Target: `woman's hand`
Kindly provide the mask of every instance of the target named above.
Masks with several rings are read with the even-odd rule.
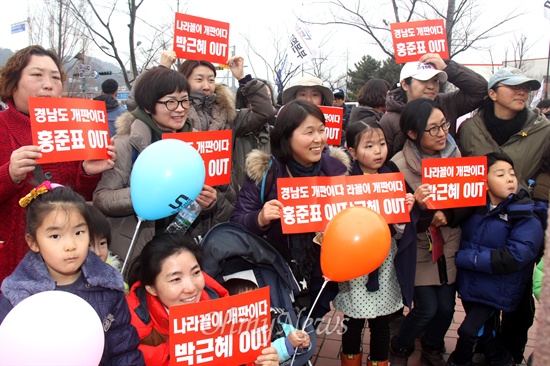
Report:
[[[25,179],[28,172],[32,172],[35,168],[36,163],[36,159],[43,157],[41,153],[41,148],[37,146],[27,145],[29,146],[23,146],[13,151],[10,157],[9,173],[12,180],[15,184],[18,184]]]
[[[217,190],[214,188],[210,186],[206,185],[204,185],[201,191],[195,200],[198,203],[202,206],[203,210],[207,208],[216,201],[217,197]]]
[[[432,64],[436,69],[440,70],[444,70],[447,66],[447,65],[444,61],[439,54],[432,53],[423,54],[419,61],[426,64]]]
[[[414,197],[416,201],[419,205],[421,209],[427,209],[427,202],[430,196],[431,192],[431,188],[429,184],[421,184],[416,190],[414,194]]]
[[[172,65],[176,62],[177,58],[176,52],[172,50],[164,50],[161,52],[160,61],[160,65],[161,65],[167,68],[171,68]]]
[[[409,214],[411,212],[414,206],[415,200],[415,199],[414,195],[410,193],[406,193],[405,202],[407,206]]]
[[[108,151],[109,159],[91,160],[87,160],[83,161],[82,165],[84,170],[87,175],[92,175],[99,174],[107,170],[111,169],[115,166],[116,158],[116,149],[114,145],[113,139],[111,139],[110,143],[107,147]]]
[[[431,224],[437,227],[446,226],[448,222],[447,221],[445,214],[441,211],[439,210],[437,211],[436,211],[432,219],[432,220]]]
[[[235,56],[233,57],[232,57],[227,60],[227,64],[234,77],[238,80],[239,80],[245,77],[244,70],[244,58],[239,56]]]
[[[274,199],[267,202],[264,205],[258,216],[258,222],[260,227],[264,227],[268,225],[272,220],[280,219],[280,211],[283,207],[283,204],[279,201]]]
[[[295,330],[289,334],[288,338],[293,348],[300,347],[301,349],[305,349],[309,347],[310,343],[310,338],[307,332],[306,332],[302,330]]]
[[[276,349],[273,347],[269,347],[262,350],[262,355],[258,356],[258,357],[254,363],[255,365],[260,366],[258,365],[267,366],[278,366],[279,364],[280,358],[278,354]]]

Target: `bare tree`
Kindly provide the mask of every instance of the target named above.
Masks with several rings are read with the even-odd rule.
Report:
[[[389,24],[395,22],[406,22],[414,20],[442,18],[446,21],[447,35],[451,58],[470,48],[475,48],[479,42],[502,34],[502,26],[524,14],[516,9],[512,10],[500,21],[484,24],[480,19],[479,2],[475,0],[459,0],[457,5],[456,0],[448,0],[444,2],[436,2],[429,0],[392,0],[393,18],[380,16],[379,8],[373,7],[371,1],[366,1],[364,5],[361,0],[357,0],[350,6],[350,1],[340,0],[314,1],[316,7],[327,7],[329,16],[322,20],[313,20],[300,17],[301,21],[307,24],[330,25],[341,25],[350,26],[364,31],[370,38],[384,53],[393,58],[394,56],[391,34]]]
[[[84,30],[82,23],[73,15],[70,8],[71,4],[68,0],[46,0],[39,6],[35,7],[30,19],[30,43],[43,45],[56,51],[62,62],[65,69],[69,69],[75,64],[77,60],[75,56],[84,51],[79,44],[81,39],[80,36]],[[74,2],[74,7],[82,14],[86,14],[86,3],[82,0]]]
[[[526,58],[528,51],[532,48],[533,44],[529,44],[527,41],[527,36],[523,33],[519,38],[514,35],[514,40],[510,42],[512,44],[506,47],[505,54],[505,65],[507,66],[514,67],[520,69],[525,72],[532,68],[532,65],[527,62]],[[511,59],[508,58],[509,50],[511,53]]]
[[[278,95],[281,95],[285,87],[292,78],[300,73],[302,68],[301,65],[294,65],[288,61],[287,50],[287,40],[289,35],[283,38],[271,31],[270,40],[265,41],[273,44],[273,55],[267,55],[256,48],[250,38],[244,35],[241,35],[244,39],[247,45],[245,52],[249,60],[252,53],[259,58],[263,63],[263,65],[268,72],[268,75],[272,75],[275,83]],[[254,74],[256,74],[255,67],[252,63],[251,67]]]
[[[158,55],[160,50],[167,48],[173,36],[173,24],[157,26],[153,25],[138,17],[138,10],[145,0],[127,0],[127,10],[118,9],[118,0],[105,1],[100,3],[90,0],[79,0],[85,1],[91,13],[91,19],[79,12],[76,0],[67,0],[74,15],[83,24],[85,31],[81,34],[88,39],[104,54],[114,59],[120,68],[127,88],[130,88],[131,83],[143,69],[149,66]],[[113,22],[120,22],[120,18],[115,16],[116,12],[122,12],[128,15],[128,34],[122,34],[118,31],[114,32]],[[143,33],[151,34],[150,38],[139,36],[143,41],[136,41],[136,29],[138,24]],[[124,42],[129,42],[125,48]],[[128,53],[122,50],[128,48]],[[140,59],[141,66],[137,67]],[[144,47],[139,48],[140,44]]]

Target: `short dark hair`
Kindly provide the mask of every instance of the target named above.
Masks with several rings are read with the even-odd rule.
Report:
[[[499,152],[492,152],[485,155],[487,158],[487,170],[498,161],[504,161],[508,163],[514,168],[514,164],[513,161],[510,156],[505,153]]]
[[[93,240],[99,238],[104,238],[107,240],[107,244],[110,244],[111,240],[111,228],[109,222],[106,217],[98,208],[91,205],[87,205],[89,216],[88,227],[90,235],[90,239]]]
[[[58,56],[54,50],[47,50],[38,45],[33,45],[21,49],[14,53],[7,61],[4,66],[0,68],[0,100],[6,101],[13,101],[13,93],[17,89],[19,80],[20,80],[22,71],[29,63],[32,55],[50,57],[56,65],[60,74],[62,84],[66,79],[66,75],[63,69],[62,64]]]
[[[358,100],[359,105],[373,107],[371,108],[385,107],[386,99],[387,94],[390,88],[390,84],[386,80],[377,78],[373,78],[366,82],[360,90],[359,92],[357,102]]]
[[[258,289],[258,286],[252,281],[246,279],[236,278],[231,278],[223,283],[222,286],[227,290],[230,295],[235,295],[251,291]]]
[[[56,209],[61,209],[67,211],[71,209],[76,209],[84,218],[87,224],[89,224],[89,211],[85,199],[79,194],[69,187],[63,186],[52,188],[52,189],[38,196],[30,202],[26,208],[26,233],[35,239],[36,239],[36,232],[42,223],[46,215]]]
[[[216,76],[216,69],[214,65],[208,61],[204,60],[186,60],[179,66],[178,71],[182,74],[187,78],[189,78],[193,71],[196,67],[203,66],[207,67],[213,71],[214,72],[214,76]]]
[[[323,113],[319,107],[313,103],[305,100],[296,99],[284,105],[281,109],[280,109],[270,136],[270,145],[272,155],[278,160],[284,164],[288,163],[293,157],[292,150],[290,144],[290,139],[295,131],[309,115],[318,119],[325,125],[325,118]]]
[[[116,92],[118,91],[118,84],[116,80],[112,79],[106,79],[101,85],[102,92],[105,94],[108,94],[112,95]]]
[[[550,108],[550,99],[542,99],[537,105],[536,107],[539,109]]]
[[[130,287],[135,283],[139,281],[142,286],[151,286],[155,284],[156,278],[161,271],[163,262],[170,256],[183,252],[190,252],[201,266],[203,257],[201,246],[189,235],[185,235],[162,232],[156,235],[145,245],[140,253],[134,260],[129,270],[129,274],[128,283]]]
[[[172,93],[186,91],[190,94],[190,86],[185,76],[174,70],[162,67],[155,67],[143,73],[135,88],[134,98],[138,107],[154,115],[156,103],[160,98]]]
[[[354,122],[347,128],[346,133],[346,139],[348,143],[348,147],[351,148],[357,149],[362,137],[367,131],[371,131],[374,129],[380,130],[383,136],[385,136],[382,128],[379,124],[375,119],[368,119],[364,120],[361,120]]]
[[[411,140],[418,147],[420,147],[420,142],[427,124],[429,118],[434,108],[441,109],[435,101],[427,98],[418,98],[406,104],[400,116],[400,126],[403,136],[407,139]],[[408,134],[409,130],[416,133],[416,139],[412,139]]]

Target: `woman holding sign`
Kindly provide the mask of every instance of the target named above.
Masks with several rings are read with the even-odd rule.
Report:
[[[451,124],[435,101],[425,98],[419,98],[408,103],[403,110],[400,121],[402,133],[407,139],[402,150],[391,159],[389,166],[392,170],[403,172],[406,183],[414,193],[416,202],[411,215],[411,223],[406,225],[395,260],[396,264],[401,261],[407,262],[411,271],[409,277],[415,281],[401,284],[405,305],[410,307],[412,289],[414,305],[403,321],[397,336],[392,338],[390,348],[390,365],[407,365],[407,360],[414,350],[415,339],[421,335],[422,352],[421,357],[423,365],[446,365],[442,355],[445,348],[444,337],[452,321],[455,304],[455,289],[456,267],[453,259],[458,249],[461,235],[460,229],[446,226],[451,219],[450,211],[434,210],[428,209],[427,202],[430,198],[431,190],[429,184],[422,184],[422,159],[461,157],[454,139],[448,134]],[[434,262],[431,244],[439,238],[443,240],[443,256]]]
[[[140,340],[139,349],[143,352],[146,366],[168,366],[170,362],[170,334],[169,313],[170,307],[199,302],[229,296],[228,292],[212,278],[201,270],[202,252],[200,245],[194,242],[191,238],[174,234],[163,233],[156,236],[146,244],[140,254],[133,263],[130,270],[129,283],[131,289],[127,299],[132,318],[131,322],[137,330]],[[277,366],[279,357],[275,348],[270,347],[263,350],[263,354],[256,360],[255,365]],[[186,355],[196,356],[195,347],[188,347]],[[214,356],[215,361],[214,348],[208,353],[203,353],[202,357]]]
[[[244,58],[236,56],[226,61],[229,69],[238,81],[240,90],[250,103],[250,108],[235,109],[235,97],[227,86],[216,83],[216,69],[212,63],[204,60],[186,60],[180,65],[179,70],[188,80],[191,86],[190,98],[192,107],[189,113],[189,117],[193,122],[194,128],[200,131],[226,130],[231,129],[233,133],[234,144],[231,177],[232,184],[238,193],[245,177],[245,160],[248,153],[254,149],[268,151],[269,139],[269,124],[275,115],[276,111],[273,106],[272,98],[268,93],[268,88],[265,83],[244,73]]]
[[[102,172],[113,168],[116,158],[114,147],[108,146],[110,160],[94,160],[51,163],[39,165],[35,160],[42,157],[41,148],[33,145],[31,131],[30,115],[28,97],[61,98],[63,83],[67,79],[57,54],[40,46],[29,46],[16,52],[0,70],[0,99],[8,104],[8,109],[0,113],[0,182],[0,207],[3,218],[0,224],[0,282],[13,271],[28,250],[25,240],[25,210],[18,205],[19,198],[47,179],[73,188],[89,201]]]
[[[349,156],[340,148],[330,146],[330,153],[323,153],[327,140],[324,114],[316,105],[308,101],[298,99],[288,103],[280,111],[271,136],[271,156],[258,151],[253,152],[246,158],[247,178],[240,192],[231,220],[241,224],[256,234],[263,235],[286,259],[299,281],[304,294],[309,293],[312,300],[316,298],[324,281],[322,277],[320,265],[320,246],[314,244],[313,239],[316,233],[290,234],[283,234],[281,224],[281,210],[284,206],[278,199],[277,179],[294,177],[333,176],[346,174],[350,166]],[[330,309],[329,303],[337,292],[337,283],[330,282],[312,313],[313,321],[320,320]]]
[[[114,140],[120,155],[114,169],[103,176],[94,193],[94,203],[109,219],[112,229],[112,251],[125,259],[136,228],[137,220],[130,194],[130,180],[135,161],[140,153],[153,143],[162,139],[162,134],[169,132],[193,132],[192,122],[187,118],[191,107],[189,96],[191,90],[186,78],[175,70],[159,67],[150,70],[143,74],[135,91],[136,110],[124,114],[116,121],[117,133]],[[205,185],[196,200],[203,209],[187,233],[194,237],[205,234],[214,224],[228,220],[231,211],[236,200],[236,196],[229,185],[224,186],[225,191],[220,194],[221,189]],[[130,258],[135,257],[148,240],[152,238],[155,233],[165,230],[172,220],[173,216],[152,221],[143,221]],[[153,177],[151,184],[162,184],[162,177]],[[164,159],[186,159],[185,155],[175,157],[167,155]]]

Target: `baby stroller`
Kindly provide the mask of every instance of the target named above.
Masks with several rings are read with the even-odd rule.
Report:
[[[293,306],[294,296],[299,293],[299,286],[290,268],[280,253],[261,237],[249,231],[238,223],[227,222],[216,225],[208,231],[201,242],[204,255],[202,270],[223,285],[227,277],[242,271],[252,272],[259,287],[270,286],[270,299],[272,307],[284,309],[288,316],[281,320],[287,323],[292,323],[296,329],[301,329],[307,314],[305,314],[299,320]],[[309,321],[305,330],[310,336],[311,344],[309,351],[295,356],[294,365],[306,365],[314,353],[316,346],[316,335],[313,327]],[[289,366],[292,358],[282,364]]]

